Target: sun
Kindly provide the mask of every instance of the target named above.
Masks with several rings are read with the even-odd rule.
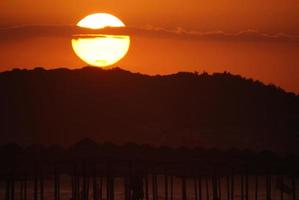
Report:
[[[98,29],[104,28],[107,27],[124,27],[125,25],[121,20],[114,16],[110,14],[104,13],[95,13],[97,14],[92,14],[87,16],[81,20],[77,23],[77,26],[85,28]]]
[[[80,34],[78,35],[74,35],[72,41],[72,46],[74,51],[79,58],[88,64],[93,66],[104,67],[113,65],[124,57],[128,51],[130,44],[130,36],[122,35],[112,35],[98,34],[84,35]],[[78,22],[77,26],[84,28],[93,29],[102,29],[108,27],[125,27],[125,24],[121,20],[114,16],[110,14],[104,13],[95,13],[87,16]]]

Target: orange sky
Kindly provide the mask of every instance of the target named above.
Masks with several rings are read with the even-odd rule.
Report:
[[[0,14],[1,24],[29,23],[50,24],[73,24],[81,18],[93,12],[109,12],[118,16],[131,26],[148,24],[156,26],[169,27],[184,27],[190,29],[233,31],[237,31],[251,29],[256,29],[263,32],[283,32],[295,34],[299,34],[299,4],[298,0],[221,0],[159,0],[144,1],[136,0],[45,0],[41,1],[31,0],[5,0],[0,2],[1,12]]]
[[[86,15],[96,12],[109,12],[121,18],[129,27],[133,27],[130,33],[132,37],[132,43],[128,55],[117,64],[123,68],[137,72],[153,74],[162,73],[171,73],[179,71],[226,71],[261,80],[267,83],[274,83],[289,91],[299,92],[299,6],[298,0],[213,0],[162,0],[143,1],[137,0],[46,0],[42,1],[30,0],[12,0],[0,2],[1,11],[0,16],[0,43],[0,71],[18,67],[32,68],[38,66],[44,66],[48,68],[54,68],[62,66],[73,67],[80,67],[86,65],[75,56],[71,48],[70,38],[62,34],[61,26],[57,29],[56,25],[72,25]],[[29,31],[21,27],[12,33],[8,27],[18,25],[39,25],[36,31]],[[215,35],[214,31],[222,31]],[[281,33],[285,35],[276,35]]]

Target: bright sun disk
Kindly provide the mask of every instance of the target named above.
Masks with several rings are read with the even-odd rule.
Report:
[[[77,56],[89,65],[103,67],[113,65],[125,56],[129,48],[130,42],[130,37],[122,35],[110,35],[98,34],[94,34],[89,37],[77,37],[72,39],[72,46]],[[110,14],[104,13],[97,13],[88,16],[84,18],[77,23],[77,26],[84,28],[95,29],[101,29],[107,27],[123,27],[126,25],[116,17]]]

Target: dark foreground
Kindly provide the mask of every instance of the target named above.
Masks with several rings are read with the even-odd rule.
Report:
[[[80,200],[123,199],[127,200],[150,199],[156,200],[161,199],[229,200],[247,200],[251,199],[258,200],[291,199],[298,200],[298,172],[299,166],[298,157],[293,155],[283,156],[270,152],[255,153],[250,151],[233,150],[227,151],[196,149],[187,149],[183,148],[173,149],[165,147],[155,148],[145,145],[130,144],[122,146],[117,146],[110,144],[97,144],[90,140],[85,140],[67,149],[56,146],[46,147],[35,145],[25,148],[13,144],[1,146],[0,151],[2,161],[1,166],[1,182],[0,199],[11,200],[16,199],[25,200],[29,199],[38,200],[46,200],[50,199],[59,200]]]

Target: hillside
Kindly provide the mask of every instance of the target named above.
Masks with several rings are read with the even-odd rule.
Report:
[[[0,73],[0,88],[1,92],[0,105],[0,121],[1,143],[14,142],[25,144],[37,143],[42,144],[61,144],[67,146],[87,137],[99,142],[125,143],[132,142],[141,144],[146,143],[154,145],[183,146],[191,147],[195,146],[223,148],[249,148],[255,150],[270,149],[268,150],[298,152],[299,134],[299,97],[294,94],[286,92],[272,85],[267,86],[260,82],[227,73],[205,74],[187,73],[183,72],[175,74],[162,76],[150,76],[128,72],[118,68],[107,70],[97,68],[88,67],[75,70],[64,69],[46,70],[39,68],[32,70],[14,70]]]

